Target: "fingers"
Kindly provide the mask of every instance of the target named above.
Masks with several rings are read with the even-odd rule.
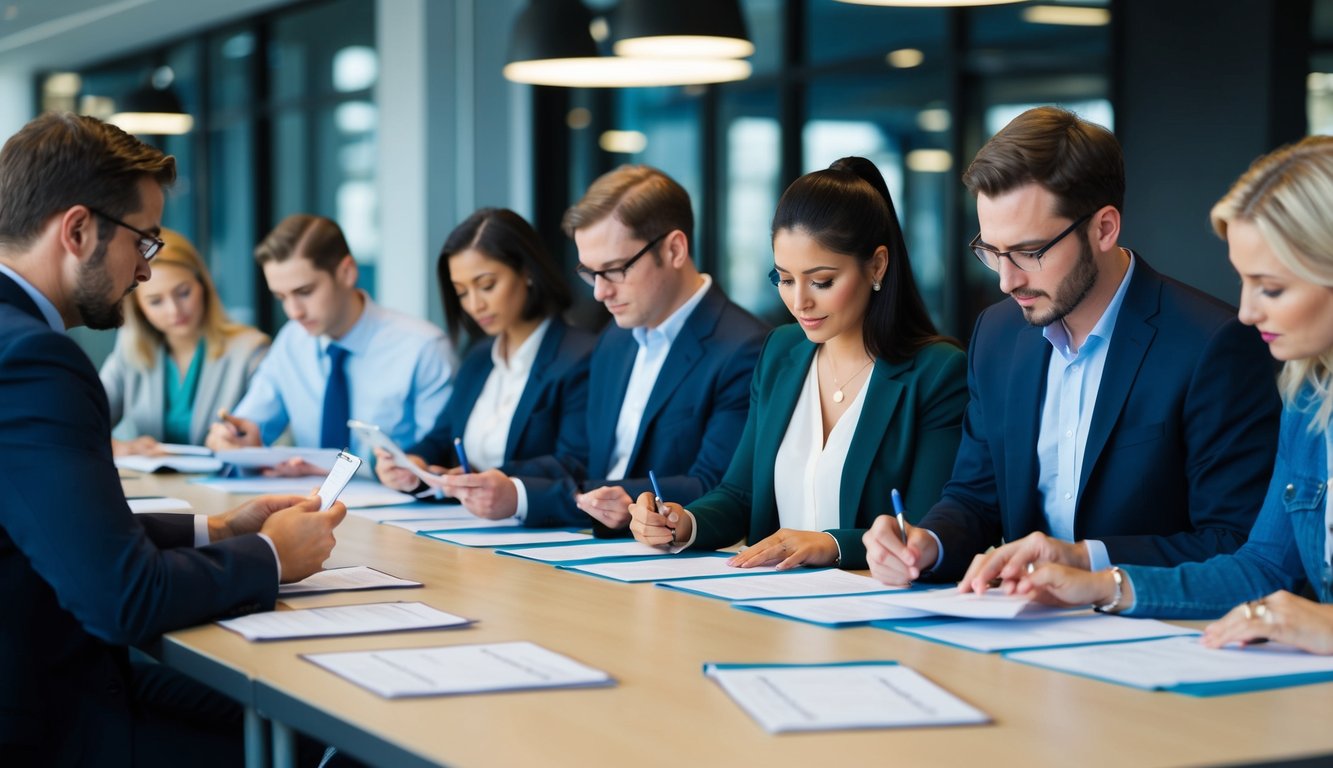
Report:
[[[909,544],[903,546],[897,520],[888,515],[880,515],[863,536],[863,543],[866,548],[868,565],[872,576],[886,585],[897,586],[907,586],[921,575],[917,563],[920,556],[922,539],[929,539],[929,534],[909,525]]]
[[[638,541],[654,546],[669,546],[674,542],[676,533],[675,528],[676,522],[670,518],[674,517],[679,520],[679,505],[667,504],[668,515],[660,514],[657,510],[656,500],[651,492],[644,492],[627,509],[630,520],[629,525],[631,532]]]

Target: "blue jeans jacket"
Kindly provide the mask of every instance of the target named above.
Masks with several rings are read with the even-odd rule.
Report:
[[[1262,507],[1246,544],[1233,555],[1220,555],[1203,562],[1187,563],[1172,568],[1127,566],[1122,569],[1134,584],[1135,604],[1126,615],[1186,618],[1207,618],[1219,616],[1243,601],[1256,599],[1280,590],[1296,591],[1308,582],[1322,602],[1333,602],[1325,552],[1325,497],[1329,472],[1326,437],[1323,431],[1310,429],[1320,402],[1308,386],[1283,410],[1275,468]]]

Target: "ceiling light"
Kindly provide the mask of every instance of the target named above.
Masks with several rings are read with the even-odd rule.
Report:
[[[624,130],[608,130],[603,132],[599,138],[599,146],[608,153],[635,154],[642,152],[647,146],[647,136],[640,131]]]
[[[921,50],[912,48],[904,48],[895,50],[886,55],[886,60],[889,65],[898,68],[913,68],[920,65],[924,59],[924,54]]]
[[[147,84],[117,101],[117,111],[106,120],[128,133],[138,135],[176,135],[188,133],[193,128],[193,117],[186,113],[172,89],[156,89]]]
[[[952,156],[947,150],[937,149],[918,149],[908,152],[905,161],[908,169],[915,172],[923,172],[940,173],[949,171],[952,166]]]
[[[742,58],[754,54],[755,48],[748,36],[739,0],[675,0],[669,3],[658,0],[621,0],[612,19],[613,49],[618,56],[661,58]]]
[[[1110,12],[1108,8],[1068,6],[1038,5],[1023,9],[1022,17],[1027,23],[1078,26],[1104,26],[1110,23]]]

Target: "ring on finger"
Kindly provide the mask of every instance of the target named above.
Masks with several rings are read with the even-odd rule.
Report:
[[[1246,601],[1243,605],[1246,620],[1250,620],[1254,618],[1255,614],[1254,606],[1252,601]]]
[[[1273,613],[1269,609],[1262,598],[1255,603],[1253,611],[1254,616],[1259,618],[1266,624],[1273,624]]]

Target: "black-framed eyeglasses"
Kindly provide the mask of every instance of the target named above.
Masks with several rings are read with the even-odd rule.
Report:
[[[600,277],[613,284],[619,284],[624,282],[627,270],[650,251],[653,247],[663,240],[671,232],[665,232],[650,241],[639,251],[624,262],[621,266],[602,270],[591,270],[580,263],[576,268],[576,272],[589,286],[595,286],[596,278]]]
[[[969,248],[984,265],[993,271],[998,272],[1001,259],[1008,258],[1017,269],[1027,272],[1040,271],[1042,258],[1049,250],[1091,218],[1094,212],[1081,217],[1039,249],[1027,251],[1021,250],[1002,252],[980,244],[980,232],[969,242]]]
[[[137,247],[142,257],[147,261],[151,261],[164,245],[164,241],[151,233],[141,230],[94,207],[87,206],[89,211],[111,223],[129,230],[138,235]]]

